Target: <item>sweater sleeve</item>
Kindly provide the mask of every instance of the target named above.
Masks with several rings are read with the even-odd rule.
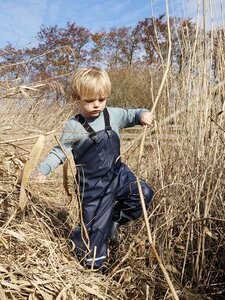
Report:
[[[47,175],[53,170],[59,166],[59,165],[64,163],[66,159],[66,154],[64,153],[69,154],[72,149],[75,142],[80,140],[86,133],[83,128],[78,122],[73,119],[70,119],[65,125],[62,133],[60,139],[60,143],[62,147],[58,145],[54,146],[48,155],[42,163],[38,166],[36,171],[41,173],[45,175]]]
[[[119,128],[120,129],[130,127],[132,127],[136,125],[140,125],[140,117],[143,113],[149,111],[146,109],[132,109],[114,108],[108,108],[110,109],[110,113],[112,116],[112,121],[117,123],[117,125]]]

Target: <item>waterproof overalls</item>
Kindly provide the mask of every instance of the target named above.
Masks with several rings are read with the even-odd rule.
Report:
[[[124,224],[131,220],[139,218],[142,212],[142,208],[135,175],[132,172],[125,164],[121,163],[120,157],[120,141],[117,133],[111,129],[109,115],[107,108],[103,111],[105,123],[105,130],[95,132],[81,115],[76,116],[78,120],[89,134],[89,136],[82,145],[78,153],[76,151],[75,146],[72,152],[77,166],[77,179],[79,186],[80,201],[82,208],[82,219],[89,237],[89,242],[86,236],[83,226],[77,227],[73,233],[72,238],[75,243],[77,254],[87,267],[100,268],[106,258],[109,233],[113,221],[117,221],[121,224]],[[147,205],[150,201],[153,195],[153,191],[145,182],[141,180],[141,184],[146,204]]]

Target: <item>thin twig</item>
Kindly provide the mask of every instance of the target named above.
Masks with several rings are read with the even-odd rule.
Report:
[[[40,135],[44,135],[45,136],[55,133],[55,130],[45,133],[41,133],[43,134],[28,137],[24,137],[24,138],[17,139],[5,141],[0,141],[0,144],[5,144],[23,141],[32,139],[36,139],[40,137]]]

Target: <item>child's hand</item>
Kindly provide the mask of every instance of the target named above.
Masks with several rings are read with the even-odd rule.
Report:
[[[41,182],[45,182],[47,178],[47,176],[41,173],[37,173],[32,176],[32,180]]]
[[[140,121],[141,125],[148,125],[148,126],[152,124],[154,119],[154,117],[152,113],[148,111],[149,112],[146,112],[142,113],[140,117]]]

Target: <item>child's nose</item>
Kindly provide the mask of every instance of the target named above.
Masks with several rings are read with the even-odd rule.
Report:
[[[99,100],[96,100],[94,103],[94,107],[98,107],[99,105]]]

